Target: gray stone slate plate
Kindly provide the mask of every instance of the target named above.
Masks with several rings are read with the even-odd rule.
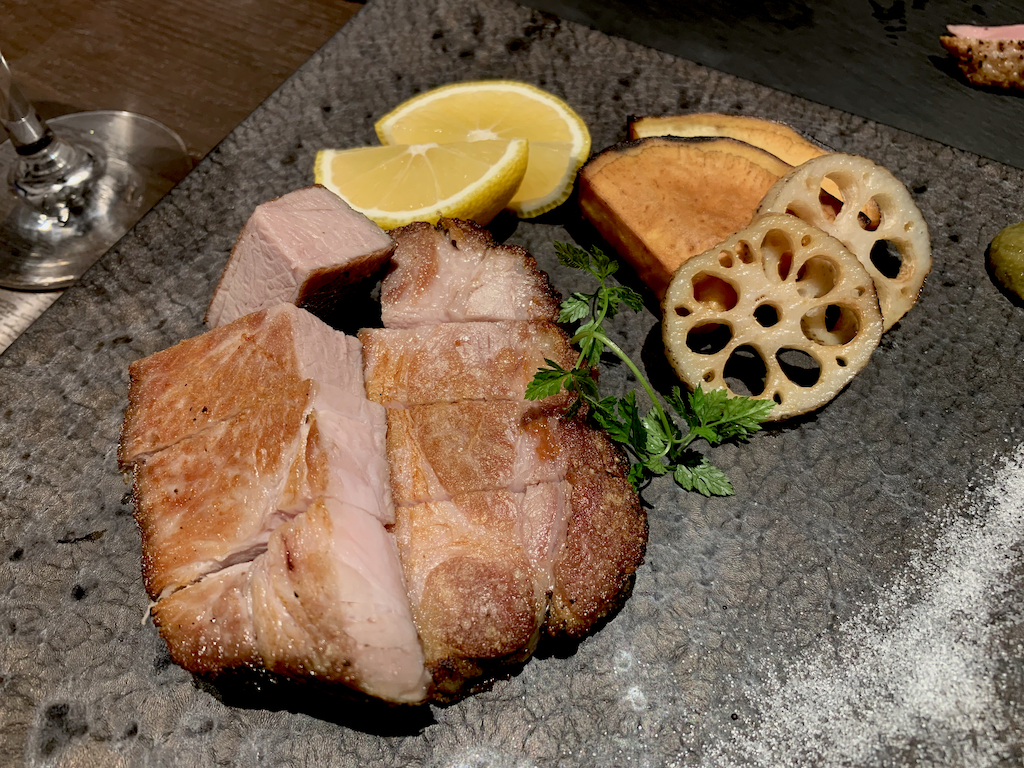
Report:
[[[373,0],[0,358],[0,537],[0,764],[88,766],[426,766],[1019,765],[1022,717],[1020,531],[1005,502],[975,505],[999,461],[1013,452],[1024,428],[1024,312],[999,292],[984,271],[983,252],[996,230],[1024,215],[1024,173],[498,0]],[[459,704],[412,713],[355,711],[342,700],[312,703],[256,692],[239,696],[198,681],[172,663],[150,622],[139,570],[139,540],[115,457],[130,362],[202,331],[201,318],[234,239],[255,204],[309,183],[316,149],[374,144],[373,121],[402,99],[450,81],[494,77],[523,78],[566,98],[591,125],[596,150],[625,137],[626,115],[691,109],[736,112],[780,119],[837,150],[863,154],[889,167],[912,189],[931,228],[936,265],[916,308],[884,338],[868,367],[839,398],[816,415],[711,455],[736,483],[735,497],[708,501],[659,480],[649,487],[650,547],[631,599],[617,616],[576,648],[544,651],[514,676]],[[518,224],[509,239],[532,250],[561,292],[589,287],[555,261],[552,240],[588,236],[571,205],[538,221]],[[665,382],[653,313],[615,320],[615,338]],[[629,384],[613,366],[602,379],[606,391],[622,393]]]

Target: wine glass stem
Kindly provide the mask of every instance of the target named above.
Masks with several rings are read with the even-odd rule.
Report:
[[[102,169],[96,155],[85,148],[59,139],[38,115],[35,109],[14,81],[7,62],[0,52],[0,121],[9,134],[19,158],[11,167],[7,181],[13,192],[42,215],[62,225],[68,223],[74,212],[84,206],[92,185]]]
[[[28,155],[45,148],[53,139],[53,134],[14,81],[8,64],[0,51],[0,121],[9,134],[16,150],[19,154]]]

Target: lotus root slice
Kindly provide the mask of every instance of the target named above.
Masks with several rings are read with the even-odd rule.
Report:
[[[770,419],[776,421],[809,412],[832,400],[867,363],[882,334],[883,323],[873,282],[861,263],[838,240],[792,216],[783,214],[760,215],[746,228],[719,245],[684,263],[673,277],[663,302],[663,337],[668,358],[679,376],[691,389],[725,387],[733,394],[772,399],[775,403]]]
[[[929,235],[925,220],[906,187],[886,169],[863,157],[841,154],[828,154],[811,160],[791,171],[771,188],[759,206],[758,213],[789,213],[825,231],[842,242],[859,259],[874,281],[886,331],[906,314],[916,301],[932,263]],[[838,213],[819,202],[819,190],[826,179],[835,183],[840,189],[844,203]],[[880,217],[873,221],[861,212],[876,207]]]

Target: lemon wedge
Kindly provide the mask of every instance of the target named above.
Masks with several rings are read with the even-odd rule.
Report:
[[[346,202],[385,229],[392,229],[416,221],[435,223],[442,217],[470,219],[484,226],[509,203],[524,178],[528,166],[529,143],[522,139],[471,142],[429,143],[319,151],[315,161],[315,181],[342,197]]]
[[[584,121],[567,103],[547,92],[524,82],[496,80],[452,84],[426,92],[404,102],[378,121],[374,128],[382,144],[391,145],[523,138],[530,141],[529,164],[522,185],[507,205],[521,218],[535,217],[558,206],[570,196],[578,170],[588,157],[591,144],[589,132]]]

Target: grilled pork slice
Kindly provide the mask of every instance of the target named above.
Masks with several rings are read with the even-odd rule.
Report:
[[[475,678],[502,665],[526,660],[535,648],[547,606],[546,586],[527,556],[523,541],[522,510],[525,494],[500,491],[460,495],[452,500],[399,508],[396,528],[399,550],[404,566],[413,614],[423,642],[425,660],[440,693],[449,695],[457,693],[465,680]]]
[[[388,411],[387,449],[395,504],[400,506],[451,499],[455,495],[498,489],[522,491],[529,485],[564,480],[572,464],[587,461],[594,470],[620,476],[624,473],[624,460],[605,435],[592,429],[581,418],[566,419],[558,398],[553,409],[510,401],[473,401],[443,402]]]
[[[372,402],[308,381],[298,381],[231,419],[202,430],[152,455],[136,467],[133,490],[137,518],[142,534],[146,584],[151,596],[161,596],[233,563],[248,561],[265,549],[271,530],[321,497],[334,498],[356,506],[388,525],[394,520],[385,454],[386,420],[382,409]]]
[[[118,458],[123,470],[140,459],[217,422],[232,418],[292,381],[311,379],[327,382],[356,397],[364,397],[361,348],[357,339],[338,333],[306,311],[283,303],[183,342],[131,364],[128,405],[122,427]]]
[[[385,700],[413,704],[426,699],[429,680],[411,613],[394,539],[375,518],[358,509],[333,500],[319,500],[271,534],[266,551],[251,561],[218,572],[159,601],[153,609],[154,619],[176,662],[193,671],[212,675],[238,666],[260,666],[278,674],[344,684]]]
[[[389,407],[397,407],[463,400],[524,400],[526,388],[537,370],[551,360],[566,368],[574,366],[576,356],[564,332],[556,325],[546,322],[503,321],[499,322],[448,323],[408,329],[363,329],[358,336],[363,345],[365,382],[368,398]]]
[[[504,282],[500,290],[475,292],[479,283],[461,278],[471,254],[527,265],[519,249],[498,246],[471,224],[448,221],[434,227],[414,225],[392,233],[397,243],[393,270],[382,284],[383,319],[403,327],[363,332],[367,394],[388,407],[387,445],[396,510],[395,531],[415,618],[439,699],[462,696],[479,680],[531,655],[541,634],[578,636],[590,630],[620,604],[644,555],[647,519],[625,475],[626,460],[604,434],[591,429],[581,417],[566,418],[568,398],[563,394],[533,403],[524,399],[525,387],[545,358],[572,367],[576,358],[564,334],[552,324],[555,298],[542,272],[527,282]],[[473,296],[475,316],[492,322],[463,322],[465,314],[447,312],[447,306],[465,307],[464,296]]]
[[[380,269],[394,249],[394,243],[383,230],[326,188],[316,185],[294,191],[257,207],[239,235],[207,311],[206,322],[213,327],[224,325],[250,313],[281,302],[296,304],[318,314],[328,310],[344,289]]]
[[[391,231],[391,235],[400,246],[393,255],[391,272],[381,286],[382,322],[387,328],[403,328],[451,322],[510,320],[557,320],[558,300],[532,256],[523,249],[515,246],[499,246],[487,231],[470,222],[442,218],[436,227],[424,222],[418,222]]]
[[[133,492],[143,544],[143,571],[148,592],[157,601],[153,612],[174,658],[195,673],[217,673],[236,666],[262,665],[273,672],[346,683],[374,696],[401,702],[424,700],[428,683],[392,534],[383,527],[394,520],[385,449],[386,420],[383,407],[366,399],[362,388],[360,344],[292,305],[279,305],[190,340],[134,364],[121,455],[134,474]]]

